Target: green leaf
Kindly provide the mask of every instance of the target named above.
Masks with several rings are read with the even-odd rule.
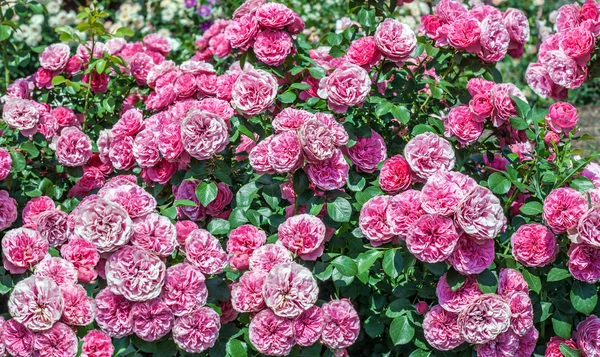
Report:
[[[483,293],[495,293],[497,288],[498,283],[498,279],[494,272],[487,269],[481,273],[477,275],[477,282],[480,289]]]
[[[416,125],[415,125],[412,131],[412,135],[415,136],[422,133],[429,132],[436,133],[435,129],[431,126],[426,124],[418,124]]]
[[[101,59],[99,60],[98,60],[95,67],[96,67],[97,74],[98,73],[102,74],[106,68],[107,64],[107,62],[105,59]]]
[[[53,86],[57,86],[65,82],[66,80],[67,79],[62,76],[59,75],[52,78],[51,82]]]
[[[447,273],[446,278],[447,282],[450,287],[452,291],[455,291],[461,287],[464,283],[467,277],[459,273],[455,270],[451,268]]]
[[[403,345],[409,343],[413,339],[415,332],[414,327],[410,324],[407,315],[395,317],[390,326],[390,336],[394,345]]]
[[[367,334],[372,338],[375,338],[379,336],[383,333],[385,328],[385,324],[381,322],[381,321],[377,315],[370,315],[364,323],[364,329]]]
[[[114,34],[117,37],[126,37],[134,36],[134,31],[126,27],[121,27],[117,29]]]
[[[5,295],[11,291],[13,289],[10,287],[6,286],[1,283],[0,284],[0,295]]]
[[[198,206],[194,201],[190,200],[186,200],[182,199],[183,200],[178,200],[174,201],[173,207],[179,207],[183,206],[188,207],[194,207]]]
[[[216,199],[218,191],[217,186],[214,182],[206,183],[208,182],[200,182],[196,189],[196,196],[201,204],[205,207],[210,203]]]
[[[382,264],[384,272],[393,279],[395,279],[399,276],[402,271],[404,267],[404,258],[402,254],[399,250],[388,250],[384,255]]]
[[[552,324],[554,332],[559,336],[563,338],[567,339],[571,338],[572,326],[572,318],[559,310],[556,310],[552,319]]]
[[[298,196],[303,194],[305,192],[309,185],[309,181],[308,177],[304,171],[303,170],[299,170],[294,173],[293,180],[293,185],[294,191]]]
[[[25,142],[20,145],[21,150],[27,152],[28,156],[31,158],[35,158],[39,156],[40,152],[39,150],[33,142],[27,141],[29,142]]]
[[[43,14],[44,10],[44,6],[38,3],[32,2],[28,5],[34,14]]]
[[[326,37],[328,43],[332,46],[338,46],[342,43],[343,39],[343,35],[340,33],[329,33]]]
[[[295,93],[290,91],[287,91],[280,95],[279,96],[279,100],[283,103],[293,103],[296,99],[297,97]]]
[[[383,255],[383,252],[379,250],[369,250],[366,252],[360,253],[357,258],[358,272],[359,275],[368,271],[370,268],[381,255]]]
[[[530,126],[529,125],[525,119],[518,117],[512,117],[514,118],[510,118],[510,123],[513,128],[519,130],[524,130],[528,128]]]
[[[229,356],[234,357],[247,357],[248,355],[247,350],[244,343],[236,339],[230,339],[227,343],[226,347],[226,351]]]
[[[303,83],[294,83],[289,87],[292,89],[306,90],[311,88],[309,84]]]
[[[10,26],[4,25],[0,25],[0,41],[3,41],[9,38],[10,36],[11,30]]]
[[[244,185],[240,189],[236,194],[236,203],[239,208],[248,208],[251,206],[252,202],[256,196],[259,189],[255,181]]]
[[[390,112],[394,106],[393,104],[387,101],[382,101],[376,105],[375,112],[376,116],[379,117],[384,115]]]
[[[12,151],[10,154],[12,161],[12,166],[15,172],[19,172],[24,170],[26,166],[26,162],[25,158],[20,152],[16,151]]]
[[[327,208],[328,214],[334,221],[339,222],[349,222],[352,212],[352,208],[349,202],[345,199],[341,197],[337,197],[334,201],[327,203]]]
[[[507,194],[511,187],[511,182],[503,173],[499,172],[494,172],[488,179],[488,185],[491,191],[496,194],[502,195]]]
[[[320,79],[326,76],[326,71],[323,67],[319,66],[312,66],[308,68],[308,70],[311,76],[316,79]]]
[[[572,348],[566,344],[565,343],[561,343],[559,347],[560,351],[563,355],[565,357],[579,357],[580,355],[580,351]]]
[[[348,277],[357,275],[358,269],[356,262],[352,259],[346,256],[337,256],[331,263],[341,274]]]
[[[541,281],[541,280],[538,276],[534,275],[527,270],[523,268],[522,274],[528,285],[530,289],[531,290],[539,294],[541,291],[542,286]]]
[[[358,21],[359,23],[362,27],[367,29],[374,28],[376,23],[375,14],[375,10],[367,10],[363,8],[359,11],[358,16]]]
[[[547,276],[547,281],[550,282],[560,281],[568,278],[572,276],[571,275],[569,271],[565,269],[557,268],[552,268],[549,272]]]
[[[515,96],[511,96],[516,105],[517,113],[521,118],[526,118],[531,109],[528,103],[520,98]]]
[[[535,216],[539,215],[544,212],[543,211],[543,207],[541,203],[537,201],[531,201],[533,202],[528,202],[523,205],[520,209],[521,213],[524,215],[531,216]]]
[[[571,289],[570,294],[570,300],[576,310],[586,315],[590,315],[595,308],[598,302],[598,294],[595,286],[593,285],[578,281],[575,281]]]
[[[361,175],[353,170],[352,170],[349,175],[347,181],[347,185],[350,190],[355,192],[359,192],[363,190],[366,184],[366,179]]]
[[[226,220],[218,218],[213,218],[210,222],[207,227],[208,231],[212,234],[219,235],[227,234],[230,230],[230,222]]]
[[[399,121],[403,124],[407,124],[410,120],[410,112],[406,107],[402,106],[393,106],[391,110],[391,112],[395,119]]]

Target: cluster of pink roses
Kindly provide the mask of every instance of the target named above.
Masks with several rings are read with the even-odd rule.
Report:
[[[593,0],[589,0],[582,6],[575,3],[562,6],[557,12],[556,21],[556,34],[548,36],[540,46],[538,53],[538,61],[529,65],[525,76],[528,84],[535,93],[544,98],[562,99],[566,98],[568,90],[581,86],[589,74],[587,65],[595,48],[595,41],[600,32],[600,4]]]
[[[474,345],[478,356],[483,357],[500,355],[507,356],[527,357],[532,355],[539,335],[533,324],[533,306],[528,294],[530,289],[523,277],[518,271],[509,268],[500,270],[497,294],[489,293],[485,294],[481,292],[474,276],[468,276],[460,287],[454,290],[449,286],[446,275],[441,277],[436,289],[439,305],[435,305],[425,316],[423,323],[424,334],[426,339],[435,349],[445,351],[452,350],[465,342]]]
[[[481,59],[488,62],[497,62],[501,60],[508,54],[514,58],[522,57],[524,50],[524,45],[529,41],[530,31],[528,19],[522,11],[512,8],[503,13],[495,7],[490,5],[480,5],[467,10],[463,4],[455,0],[442,0],[434,8],[433,14],[422,16],[420,28],[421,32],[436,41],[437,46],[449,45],[458,50],[476,54]]]
[[[405,239],[407,249],[421,261],[432,263],[446,261],[462,274],[477,274],[486,269],[494,260],[494,238],[505,228],[506,219],[498,198],[488,189],[477,184],[472,178],[459,172],[453,171],[455,161],[454,152],[449,142],[432,133],[427,132],[416,136],[406,144],[403,157],[398,155],[391,158],[382,166],[380,181],[384,190],[395,196],[377,196],[364,203],[360,213],[359,226],[364,236],[375,246]],[[420,192],[410,188],[412,176],[413,181],[426,182]],[[398,183],[389,187],[392,182]]]
[[[600,351],[600,318],[594,315],[590,315],[584,320],[579,323],[576,329],[576,340],[570,339],[566,339],[556,336],[551,337],[546,347],[545,357],[559,357],[564,356],[559,346],[564,345],[576,350],[581,350],[581,356],[596,356]]]

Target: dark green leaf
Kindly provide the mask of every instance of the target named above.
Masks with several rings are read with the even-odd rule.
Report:
[[[384,255],[382,265],[385,273],[393,279],[395,279],[399,276],[402,271],[404,267],[404,259],[402,253],[398,250],[388,250]]]
[[[566,344],[565,343],[561,343],[559,347],[560,351],[563,355],[565,357],[579,357],[580,355],[580,351],[572,348]]]
[[[524,278],[528,284],[529,288],[533,291],[539,294],[541,290],[542,285],[541,284],[541,279],[537,276],[529,272],[528,270],[524,269],[522,272]]]
[[[12,151],[10,154],[12,161],[12,167],[16,173],[24,170],[26,166],[26,162],[25,158],[21,153],[16,151]]]
[[[196,189],[196,196],[201,204],[205,207],[210,203],[216,199],[218,191],[217,186],[214,182],[206,183],[208,182],[200,182]]]
[[[339,222],[347,222],[350,220],[352,212],[352,208],[349,202],[345,199],[341,197],[337,197],[334,201],[327,203],[327,210],[328,214],[334,221]]]
[[[226,234],[229,232],[230,228],[230,222],[226,220],[218,218],[213,218],[209,223],[207,228],[209,232],[213,234],[220,235]]]
[[[575,309],[583,314],[588,315],[592,313],[596,306],[598,301],[598,293],[596,289],[595,285],[585,283],[579,281],[575,281],[571,289],[570,294],[570,299]]]
[[[378,250],[369,250],[366,252],[360,253],[357,258],[358,268],[358,274],[363,274],[361,273],[367,272],[374,263],[383,253],[382,251]]]
[[[331,263],[342,275],[347,276],[354,276],[357,274],[358,270],[356,262],[352,259],[346,256],[337,256]]]
[[[537,201],[531,201],[533,202],[528,202],[523,205],[520,209],[521,213],[524,215],[531,216],[535,216],[540,215],[543,211],[543,207],[541,203]]]
[[[497,288],[498,283],[498,279],[494,272],[487,269],[481,273],[477,275],[477,282],[480,289],[483,293],[495,293]]]
[[[464,283],[466,279],[466,276],[459,273],[455,270],[454,269],[450,269],[447,273],[446,278],[447,282],[450,287],[452,291],[455,291],[461,287]]]
[[[394,345],[403,345],[409,343],[413,339],[415,331],[413,326],[410,323],[407,316],[401,316],[394,318],[390,326],[390,336]]]
[[[510,190],[511,184],[510,180],[501,172],[494,172],[488,179],[488,186],[492,192],[497,194],[502,195],[506,194]]]
[[[569,271],[565,269],[557,268],[552,268],[549,272],[547,276],[547,281],[550,282],[560,281],[568,278],[572,276],[571,275]]]

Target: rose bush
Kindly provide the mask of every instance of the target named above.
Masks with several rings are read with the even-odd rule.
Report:
[[[577,108],[565,100],[549,105],[515,84],[504,82],[495,64],[522,56],[531,44],[529,21],[521,10],[479,5],[469,8],[454,0],[441,0],[416,31],[393,15],[400,3],[351,4],[351,23],[338,32],[322,33],[320,42],[309,41],[304,20],[293,7],[263,0],[249,0],[198,34],[193,51],[181,52],[161,32],[139,34],[109,26],[107,13],[97,8],[82,8],[77,29],[59,28],[60,41],[40,48],[36,72],[8,82],[2,97],[0,211],[3,267],[0,271],[0,292],[7,302],[2,308],[0,355],[37,356],[177,355],[244,356],[251,355],[406,356],[599,356],[598,284],[600,280],[600,169],[592,156],[582,157],[571,146],[580,136]],[[600,6],[589,0],[584,6],[567,5],[558,12],[556,39],[546,39],[539,49],[540,60],[522,74],[537,95],[561,99],[590,75]]]

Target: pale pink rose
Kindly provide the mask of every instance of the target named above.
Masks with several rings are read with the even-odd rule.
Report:
[[[315,118],[314,114],[304,110],[289,107],[284,109],[278,114],[275,117],[271,123],[275,132],[296,131],[300,129],[302,125],[310,120]]]
[[[311,182],[320,189],[326,191],[340,189],[345,185],[348,178],[349,166],[340,149],[336,149],[332,157],[322,161],[312,162],[309,163],[305,170]]]
[[[206,216],[206,208],[201,205],[195,193],[195,191],[200,182],[199,180],[184,180],[177,189],[174,189],[174,194],[175,200],[190,200],[194,202],[197,206],[183,206],[177,207],[179,214],[186,216],[190,219],[194,221],[203,220]],[[180,243],[181,246],[185,244]]]
[[[81,357],[111,357],[114,352],[114,347],[110,337],[104,333],[98,330],[91,330],[82,338]]]
[[[515,355],[519,347],[519,337],[513,331],[509,330],[505,332],[500,334],[493,340],[489,342],[482,344],[475,345],[475,349],[478,357],[510,357]]]
[[[95,42],[93,45],[91,41],[86,42],[88,43],[78,45],[76,52],[77,56],[84,60],[84,62],[88,62],[91,56],[91,52],[93,52],[93,58],[102,58],[103,54],[107,49],[105,44],[101,42]]]
[[[480,23],[481,34],[480,43],[481,49],[478,55],[482,60],[489,62],[497,62],[505,56],[508,50],[510,41],[510,35],[502,20],[502,15],[498,14],[490,14]]]
[[[29,227],[37,228],[37,216],[46,211],[50,211],[55,209],[55,203],[50,197],[46,196],[41,196],[32,199],[28,201],[24,208],[22,212],[22,219],[24,224]],[[8,198],[8,192],[4,191],[6,195]]]
[[[299,214],[288,219],[278,226],[278,238],[280,243],[294,254],[298,255],[305,260],[314,260],[322,255],[325,241],[325,232],[326,228],[322,220],[314,216],[307,214]]]
[[[100,253],[113,252],[128,242],[133,233],[133,222],[127,213],[121,206],[98,197],[97,199],[82,203],[74,218],[74,233],[78,236],[88,241],[92,242]]]
[[[479,44],[481,33],[480,25],[478,20],[471,16],[463,16],[456,19],[448,25],[448,32],[447,36],[449,44],[458,49],[473,53],[477,52],[480,49]]]
[[[597,357],[600,353],[600,319],[596,315],[592,315],[587,317],[587,318],[578,324],[577,329],[578,344],[581,349],[583,356],[590,357]]]
[[[262,310],[266,307],[263,295],[263,287],[267,277],[267,273],[262,271],[247,271],[240,277],[239,282],[231,284],[231,301],[233,309],[241,313],[248,312],[257,312]]]
[[[205,279],[200,270],[186,263],[180,263],[170,267],[166,270],[165,281],[161,297],[171,310],[175,316],[180,316],[188,314],[194,311],[205,304],[207,299],[208,293],[205,283]]]
[[[384,56],[393,61],[398,62],[404,61],[410,57],[415,49],[417,43],[415,34],[409,26],[394,19],[389,18],[378,25],[377,29],[374,36],[376,45],[379,50]]]
[[[48,254],[49,246],[47,240],[40,235],[37,231],[25,228],[17,228],[7,232],[2,239],[2,251],[5,268],[8,262],[12,269],[8,269],[14,274],[21,274],[33,267],[45,258]]]
[[[474,344],[481,344],[489,342],[493,340],[500,334],[507,331],[510,326],[511,313],[510,306],[507,300],[500,296],[495,294],[483,294],[474,302],[465,308],[459,315],[458,320],[458,324],[462,337],[468,342]]]
[[[566,232],[570,228],[575,227],[580,219],[587,212],[587,201],[582,194],[571,188],[563,187],[554,190],[545,198],[543,208],[543,217],[547,225],[552,229],[554,233],[559,234]]]
[[[219,316],[214,310],[209,307],[203,307],[190,314],[176,318],[172,330],[173,338],[178,347],[187,352],[192,353],[200,353],[214,346],[219,334],[219,330],[221,326]]]
[[[254,44],[253,45],[254,52],[258,60],[270,66],[281,66],[289,55],[293,46],[292,39],[290,35],[286,31],[280,30],[276,31],[268,30],[262,30],[256,35]]]
[[[591,284],[597,283],[600,279],[600,249],[583,244],[576,244],[572,243],[569,248],[569,253],[568,251],[569,258],[568,267],[570,272],[575,279]]]
[[[516,104],[512,97],[515,96],[525,101],[527,100],[521,90],[511,83],[504,83],[502,84],[498,84],[493,87],[490,92],[490,97],[493,105],[492,118],[492,124],[497,127],[508,122],[510,118],[517,116]]]
[[[294,21],[294,12],[288,8],[284,5],[279,3],[268,3],[258,7],[256,10],[255,16],[258,22],[263,26],[270,29],[279,29],[289,25]]]
[[[3,327],[2,334],[3,345],[5,346],[7,353],[15,357],[29,357],[33,355],[34,334],[28,329],[14,319],[6,321]]]
[[[232,106],[246,116],[252,116],[264,112],[272,105],[277,94],[278,86],[277,81],[273,75],[262,70],[253,70],[243,72],[237,79],[232,88],[232,98],[231,102]]]
[[[151,50],[156,51],[164,55],[166,55],[171,51],[171,47],[170,42],[166,38],[161,35],[157,33],[147,34],[143,39],[143,42],[146,48]]]
[[[289,263],[281,263],[273,267],[267,275],[263,288],[263,295],[266,305],[278,316],[290,318],[296,317],[311,306],[315,304],[318,296],[318,289],[316,281],[311,272],[306,268],[296,263],[293,262]]]
[[[503,22],[509,34],[511,45],[516,44],[521,45],[526,44],[529,40],[530,36],[530,32],[529,23],[526,15],[520,10],[512,8],[508,8],[503,15]]]
[[[135,219],[133,229],[134,232],[130,242],[134,245],[141,247],[163,258],[171,255],[175,250],[177,246],[177,233],[175,227],[168,218],[154,213]]]
[[[395,234],[392,232],[392,228],[387,218],[391,197],[389,196],[376,196],[367,201],[361,208],[359,219],[359,227],[362,233],[370,242],[372,246],[377,246],[391,242],[394,238]]]
[[[512,314],[511,319],[511,330],[519,336],[523,336],[529,332],[533,326],[534,320],[533,321],[534,315],[532,302],[527,293],[521,292],[515,292],[510,294],[508,298]]]
[[[352,303],[347,299],[342,299],[330,301],[322,305],[323,317],[323,330],[320,341],[321,343],[330,348],[339,349],[351,346],[357,340],[360,330],[360,319]]]
[[[568,56],[561,50],[551,50],[540,56],[540,62],[543,63],[546,68],[551,79],[558,85],[570,89],[578,88],[585,80],[588,74],[587,67],[583,67],[578,64],[576,60]]]
[[[69,325],[84,326],[91,324],[95,318],[96,307],[94,299],[87,296],[87,292],[83,286],[73,283],[75,284],[67,284],[60,286],[61,293],[64,303],[64,310],[61,319],[61,321]]]
[[[572,105],[568,103],[562,102],[556,102],[551,105],[549,109],[548,115],[545,119],[548,124],[552,130],[558,133],[563,133],[567,136],[576,126],[579,118],[577,109]]]
[[[333,135],[333,141],[336,146],[345,146],[349,140],[349,136],[345,128],[332,114],[326,113],[315,113],[316,119],[325,124]]]
[[[246,224],[231,230],[227,244],[227,251],[229,255],[230,264],[237,270],[243,270],[249,268],[249,257],[254,251],[264,245],[266,241],[266,233],[252,225]]]
[[[412,224],[408,232],[406,238],[407,249],[418,259],[425,262],[432,263],[440,262],[448,258],[458,243],[459,236],[454,226],[452,219],[436,214],[425,214]]]
[[[293,329],[293,324],[292,320],[278,316],[272,310],[265,309],[254,316],[249,325],[249,339],[255,349],[261,353],[271,356],[288,356],[295,343]]]
[[[221,117],[212,113],[200,110],[191,110],[184,119],[181,125],[181,135],[184,149],[193,157],[199,160],[205,160],[210,158],[224,149],[229,140],[227,129],[227,125]]]
[[[68,44],[64,43],[57,43],[49,46],[44,49],[40,54],[39,59],[41,67],[50,71],[61,72],[65,69],[70,56],[70,49]]]
[[[36,276],[31,276],[16,283],[8,302],[8,309],[11,315],[15,320],[34,332],[47,330],[59,320],[63,312],[64,307],[64,303],[59,286],[51,278]]]
[[[448,179],[446,172],[441,171],[435,173],[429,177],[422,189],[421,194],[421,206],[425,212],[433,214],[435,213],[447,216],[452,216],[458,204],[464,197],[465,193],[458,184]]]
[[[245,2],[241,4],[239,8],[237,8],[233,13],[231,18],[236,19],[247,14],[254,15],[257,10],[257,8],[266,3],[266,0],[246,0]]]
[[[142,52],[137,52],[129,61],[129,70],[132,76],[136,81],[138,85],[146,85],[146,80],[150,71],[155,65],[152,57],[147,54]]]
[[[150,129],[146,129],[136,135],[133,143],[132,152],[139,166],[144,168],[151,167],[157,164],[161,159],[158,146],[158,133]]]
[[[269,145],[275,136],[273,135],[267,137],[250,150],[249,157],[249,161],[251,166],[253,170],[260,174],[267,173],[276,173],[271,165],[268,153],[269,149]]]
[[[411,189],[390,198],[385,214],[386,214],[387,223],[391,229],[390,233],[404,239],[413,223],[426,213],[421,206],[421,192]]]
[[[581,173],[581,175],[591,180],[593,183],[595,187],[600,189],[600,166],[596,163],[591,162],[585,167]]]
[[[307,159],[314,162],[328,159],[332,157],[335,150],[335,146],[333,134],[324,122],[318,121],[315,116],[315,119],[308,120],[303,123],[298,131],[298,136]]]
[[[451,145],[448,141],[430,132],[425,132],[416,136],[407,143],[404,149],[404,156],[409,164],[412,171],[419,180],[424,181],[435,172],[440,171],[448,171],[453,169],[455,164],[455,155]]]
[[[289,131],[273,135],[268,144],[267,151],[267,155],[270,167],[278,173],[283,173],[292,172],[300,165],[302,157],[302,149],[300,141],[296,133]]]
[[[155,211],[157,204],[156,199],[149,193],[141,187],[134,183],[121,183],[112,187],[109,186],[110,182],[97,193],[102,198],[116,204],[123,208],[131,218],[137,218],[145,216]]]
[[[160,133],[158,139],[158,148],[162,156],[166,159],[172,161],[177,159],[183,151],[183,143],[181,137],[181,124],[177,122],[171,122],[160,127]]]
[[[494,239],[499,233],[505,229],[506,223],[506,218],[499,200],[489,189],[479,186],[470,191],[459,203],[455,211],[455,220],[458,226],[464,230],[464,232],[478,239]]]
[[[109,156],[112,139],[112,135],[111,130],[103,129],[98,135],[97,144],[99,155],[102,162],[106,164],[110,164],[112,160],[111,160]]]
[[[456,271],[464,275],[478,274],[482,272],[491,265],[495,257],[494,240],[489,239],[485,240],[478,240],[465,233],[462,233],[455,249],[449,257],[448,262]]]
[[[141,248],[133,246],[125,246],[110,256],[106,263],[105,271],[107,283],[112,292],[125,296],[129,301],[144,301],[152,299],[158,296],[161,292],[164,281],[166,267],[164,262],[160,260],[160,258]]]
[[[40,113],[31,100],[27,99],[14,98],[6,102],[2,107],[2,119],[9,127],[21,130],[33,129],[38,124]]]
[[[60,286],[72,284],[77,284],[77,271],[72,263],[59,257],[53,257],[47,256],[35,266],[35,275],[41,277],[46,277],[52,279]]]
[[[249,262],[249,266],[250,270],[257,271],[270,272],[273,267],[281,263],[289,263],[293,261],[291,253],[286,248],[281,245],[275,244],[267,244],[257,249],[250,255]]]
[[[562,87],[555,84],[544,65],[537,63],[531,63],[528,67],[525,76],[528,86],[538,95],[543,98],[551,98],[560,99],[565,89]]]
[[[439,280],[436,289],[436,294],[438,298],[440,306],[441,306],[446,310],[457,314],[479,298],[482,294],[478,286],[477,279],[473,276],[468,276],[461,286],[457,289],[453,291],[447,281],[447,274],[444,274]]]
[[[24,78],[20,78],[15,80],[10,84],[8,86],[6,90],[6,94],[8,97],[25,99],[29,99],[32,91],[34,87],[30,80]]]
[[[63,323],[59,322],[47,330],[35,334],[33,346],[33,356],[36,357],[48,356],[65,357],[76,357],[78,350],[78,340],[74,331],[68,326]]]
[[[231,21],[225,30],[224,34],[226,39],[229,41],[232,48],[238,48],[245,50],[251,45],[259,30],[259,25],[256,18],[251,15],[245,15]]]
[[[216,238],[206,230],[202,229],[197,229],[189,233],[185,246],[186,257],[186,261],[200,269],[204,274],[209,275],[221,273],[227,264],[227,255]]]
[[[135,158],[133,154],[133,137],[127,136],[115,138],[110,141],[110,145],[108,153],[110,160],[115,169],[120,170],[128,170],[132,168],[135,163]]]
[[[467,12],[466,8],[460,2],[453,0],[442,0],[436,5],[433,12],[447,23],[449,23],[453,21],[459,17]]]
[[[349,148],[343,147],[343,151],[357,168],[359,171],[371,173],[377,169],[379,163],[387,159],[387,148],[384,140],[380,134],[373,130],[372,129],[370,137],[357,137],[355,145]]]
[[[301,346],[306,347],[310,346],[317,342],[321,336],[324,322],[324,313],[322,309],[317,306],[312,306],[294,319],[292,323],[292,327],[296,343]]]
[[[369,68],[378,64],[381,58],[381,54],[376,44],[375,38],[372,36],[366,36],[352,42],[348,49],[345,57],[348,62],[359,66]]]
[[[562,32],[571,28],[577,27],[581,21],[580,9],[578,4],[567,4],[559,8],[556,17],[556,26],[558,33]]]
[[[470,145],[477,141],[482,134],[484,127],[484,123],[471,111],[469,106],[465,105],[461,105],[451,109],[447,116],[444,118],[445,134],[448,137],[456,137],[459,142],[464,146]],[[478,114],[486,115],[485,111]]]
[[[144,341],[156,341],[170,332],[174,322],[173,314],[166,303],[159,298],[142,302],[138,302],[133,305],[131,312],[133,327],[133,332]]]
[[[428,343],[437,350],[446,351],[452,350],[464,342],[458,326],[458,316],[454,313],[446,311],[439,305],[434,305],[424,318],[423,323],[424,336]]]
[[[220,99],[214,98],[204,98],[198,103],[197,108],[215,114],[219,115],[230,127],[229,121],[236,113],[228,102]]]
[[[342,113],[346,111],[349,106],[354,106],[361,105],[365,100],[371,89],[371,80],[367,71],[363,68],[350,63],[345,63],[338,67],[328,76],[320,80],[318,93],[319,97],[328,100],[328,107],[338,113]]]
[[[526,266],[533,267],[541,267],[552,263],[555,259],[559,249],[555,236],[548,228],[540,224],[534,223],[521,225],[517,231],[511,236],[512,255],[517,261]]]
[[[508,268],[501,268],[498,279],[498,294],[504,297],[507,297],[514,292],[520,292],[529,293],[529,290],[527,282],[524,279],[521,273],[516,270]]]
[[[379,179],[380,186],[384,192],[394,195],[402,191],[409,189],[411,184],[411,175],[410,168],[407,161],[400,155],[395,155],[384,162],[380,172]]]

